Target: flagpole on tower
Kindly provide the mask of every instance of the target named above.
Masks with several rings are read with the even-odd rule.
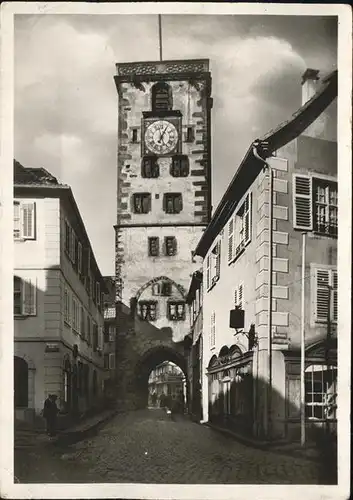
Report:
[[[161,14],[158,15],[159,33],[159,45],[160,61],[162,61],[162,23]]]

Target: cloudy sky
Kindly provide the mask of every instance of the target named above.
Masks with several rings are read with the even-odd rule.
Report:
[[[157,15],[46,15],[15,15],[15,158],[25,166],[44,167],[61,181],[71,185],[102,273],[114,275],[114,225],[116,221],[117,96],[113,78],[116,62],[159,60]],[[163,20],[163,55],[164,59],[209,58],[213,80],[214,105],[212,114],[213,144],[213,206],[216,206],[250,143],[293,113],[301,104],[300,77],[307,67],[319,69],[324,73],[336,68],[337,23],[335,18],[286,16],[194,15],[164,15]]]

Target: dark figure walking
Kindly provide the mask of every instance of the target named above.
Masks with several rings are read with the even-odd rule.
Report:
[[[50,437],[54,437],[56,435],[57,423],[57,415],[59,411],[56,404],[57,396],[50,394],[44,403],[43,416],[46,420],[47,428],[47,432]]]

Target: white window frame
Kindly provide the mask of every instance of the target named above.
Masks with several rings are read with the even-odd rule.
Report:
[[[36,239],[36,204],[34,201],[20,200],[15,199],[13,203],[13,207],[17,206],[19,211],[18,217],[16,217],[16,220],[18,224],[18,229],[17,227],[18,234],[13,236],[16,241],[21,240],[32,240]],[[25,212],[29,210],[31,224],[30,227],[28,221],[29,219],[27,214],[27,220],[26,218]],[[13,221],[14,231],[15,231],[15,211],[13,214]]]
[[[317,365],[309,365],[305,371],[305,399],[306,419],[311,420],[336,420],[337,400],[337,366]],[[329,383],[324,377],[324,373],[328,369],[332,372],[336,371],[336,378]],[[316,383],[321,382],[321,391],[315,390],[314,383],[314,373],[321,373],[320,379],[316,378]],[[315,408],[319,408],[321,412],[321,416],[318,417],[313,415],[315,412]],[[321,396],[321,400],[317,398],[318,394]],[[309,387],[308,380],[310,376],[310,387]],[[310,410],[311,415],[308,415],[309,411]],[[331,413],[329,413],[329,409],[331,409]],[[306,390],[309,388],[312,390]]]
[[[234,261],[240,256],[247,245],[251,242],[252,236],[252,194],[250,190],[245,196],[243,200],[237,208],[233,217],[233,237],[234,245],[232,261],[229,262],[229,263]]]

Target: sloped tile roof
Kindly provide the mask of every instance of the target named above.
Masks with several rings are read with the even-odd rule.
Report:
[[[49,186],[63,186],[58,181],[56,177],[49,173],[46,169],[42,168],[25,167],[20,163],[16,160],[14,160],[14,184],[18,185]]]

